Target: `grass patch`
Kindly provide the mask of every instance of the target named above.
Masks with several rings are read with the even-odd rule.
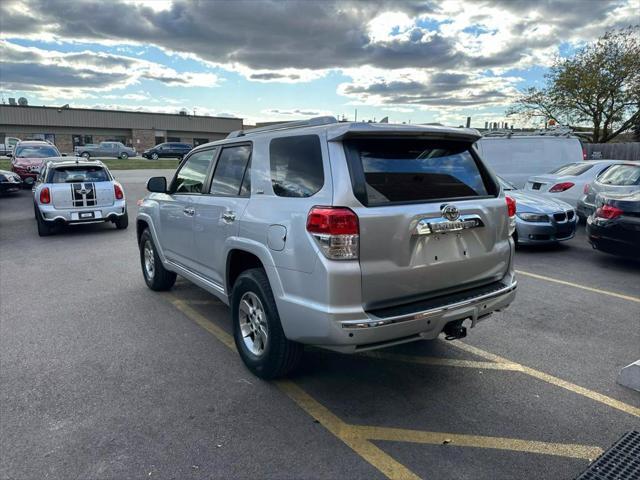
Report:
[[[102,159],[101,161],[108,166],[109,169],[114,170],[148,169],[176,169],[180,161],[176,159],[168,159],[148,160],[140,158],[131,158],[126,160],[116,159]],[[10,170],[10,159],[0,159],[0,170]],[[69,157],[69,159],[73,159],[75,157]]]

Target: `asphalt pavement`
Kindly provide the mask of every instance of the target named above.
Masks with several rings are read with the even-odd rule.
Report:
[[[239,478],[333,478],[544,479],[574,478],[627,430],[640,428],[640,395],[614,382],[619,369],[640,357],[640,264],[592,251],[581,227],[575,239],[556,247],[518,249],[516,259],[520,289],[512,307],[483,321],[462,341],[418,342],[366,355],[350,356],[307,348],[303,368],[290,380],[264,383],[247,372],[230,343],[229,310],[212,296],[180,278],[171,293],[150,292],[142,280],[133,220],[128,230],[119,231],[111,224],[67,228],[52,237],[38,238],[30,190],[0,198],[0,479]],[[148,177],[170,171],[114,171],[125,188],[131,221]]]

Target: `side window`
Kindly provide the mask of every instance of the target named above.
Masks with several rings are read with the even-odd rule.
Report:
[[[250,184],[246,184],[242,181],[246,176],[248,181],[250,170],[248,167],[251,154],[251,145],[242,145],[223,148],[218,160],[211,185],[210,193],[214,195],[229,196],[248,195],[250,191]]]
[[[214,157],[216,149],[209,150],[198,152],[189,157],[177,174],[172,183],[171,193],[191,193],[191,194],[201,193],[207,174],[210,165]]]
[[[320,141],[318,135],[304,135],[300,136],[278,138],[270,141],[270,166],[272,186],[275,194],[282,197],[310,197],[319,191],[324,184],[324,174]]]

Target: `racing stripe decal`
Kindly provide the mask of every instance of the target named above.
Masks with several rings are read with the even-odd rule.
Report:
[[[92,183],[75,183],[71,184],[72,194],[73,207],[77,207],[96,206],[96,198],[95,185]]]

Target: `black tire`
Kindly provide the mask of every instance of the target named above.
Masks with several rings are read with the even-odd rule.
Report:
[[[145,282],[150,289],[156,291],[162,291],[169,290],[174,284],[176,280],[176,273],[170,271],[165,269],[157,253],[156,247],[153,241],[151,234],[146,228],[141,235],[139,246],[142,271]],[[150,275],[145,264],[145,249],[147,246],[151,248],[151,252],[153,259],[153,269]]]
[[[118,217],[116,221],[114,222],[117,229],[122,230],[126,229],[128,226],[128,212],[125,212],[122,216]]]
[[[84,152],[80,155],[86,159],[89,159],[91,156],[92,155],[88,152]]]
[[[288,340],[284,334],[271,288],[265,272],[259,268],[244,271],[234,284],[231,303],[234,338],[237,349],[244,363],[253,374],[264,379],[272,379],[285,376],[293,371],[299,364],[302,358],[303,346],[298,343]],[[267,341],[263,343],[264,351],[258,355],[251,352],[245,343],[240,324],[240,300],[248,293],[255,295],[259,300],[264,312],[261,324],[265,325],[267,334]]]
[[[159,156],[156,152],[155,152],[151,154],[151,159],[156,160],[158,160]]]
[[[120,157],[122,160],[126,160],[130,157],[129,156],[126,152],[122,152],[124,153],[121,153]]]
[[[44,221],[36,206],[34,205],[37,228],[38,234],[40,237],[49,236],[53,233],[53,226],[48,223],[49,222]]]

